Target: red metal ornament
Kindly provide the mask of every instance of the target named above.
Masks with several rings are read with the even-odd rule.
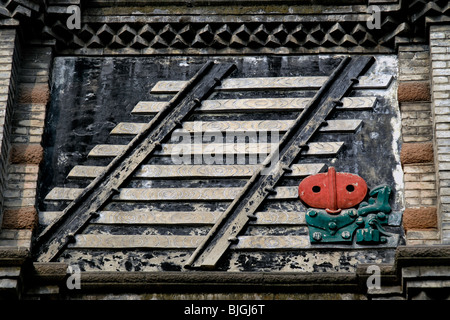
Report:
[[[334,167],[329,167],[328,172],[313,175],[306,178],[300,183],[298,191],[300,199],[308,205],[315,208],[325,209],[328,213],[337,214],[343,209],[347,209],[355,206],[361,202],[365,198],[367,191],[367,184],[361,177],[355,174],[336,172]]]

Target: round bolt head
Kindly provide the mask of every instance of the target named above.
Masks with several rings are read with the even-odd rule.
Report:
[[[330,222],[329,221],[328,226],[330,230],[335,230],[337,228],[337,224],[334,222]]]
[[[317,241],[320,241],[322,238],[322,234],[319,232],[314,232],[313,235],[313,239]]]
[[[377,217],[381,220],[387,219],[386,218],[386,214],[383,212],[379,212],[378,214],[377,212]]]
[[[343,231],[341,234],[342,238],[347,239],[349,239],[351,235],[349,231]]]
[[[363,218],[359,217],[356,221],[356,224],[361,225],[359,226],[364,225],[364,221]]]
[[[313,210],[312,210],[308,212],[308,216],[312,217],[316,217],[317,216],[317,212]]]
[[[72,233],[71,233],[67,235],[66,239],[67,243],[75,243],[76,241],[75,235]]]

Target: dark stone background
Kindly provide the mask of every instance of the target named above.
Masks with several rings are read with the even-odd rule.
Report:
[[[87,154],[96,144],[126,144],[132,137],[109,136],[110,131],[120,122],[147,122],[152,116],[131,115],[131,111],[139,101],[169,100],[171,96],[150,94],[151,89],[159,80],[189,80],[208,59],[236,63],[237,69],[231,77],[320,76],[328,76],[339,63],[343,57],[324,56],[208,57],[109,57],[99,58],[59,57],[55,59],[50,104],[48,110],[43,146],[45,151],[39,183],[39,209],[43,211],[54,211],[63,210],[67,203],[42,201],[53,187],[86,187],[90,180],[70,180],[65,177],[75,165],[107,165],[111,159],[88,159]],[[374,109],[369,111],[335,111],[329,119],[363,119],[363,125],[354,133],[339,133],[317,134],[313,141],[345,141],[345,146],[332,162],[332,157],[324,158],[310,157],[301,159],[304,162],[322,162],[335,166],[337,171],[356,173],[363,177],[370,188],[387,183],[393,188],[391,200],[392,210],[388,231],[401,235],[402,190],[397,190],[393,173],[400,163],[392,149],[393,131],[391,120],[398,115],[398,107],[390,104],[394,81],[389,90],[362,90],[358,92],[351,92],[349,96],[377,96],[378,101]],[[297,115],[291,112],[265,113],[231,113],[222,115],[196,114],[190,120],[217,120],[294,119]],[[225,98],[300,97],[314,95],[315,91],[281,91],[250,91],[213,93],[212,99]],[[204,180],[165,180],[153,181],[151,185],[157,187],[197,187],[211,185],[228,187],[245,185],[245,179]],[[168,232],[163,226],[156,230],[151,228],[131,227],[127,230],[119,226],[89,226],[84,232],[97,232],[113,234],[163,234],[175,230],[176,234],[189,234],[193,229],[173,228]],[[190,203],[109,203],[108,208],[128,210],[139,208],[170,210],[193,210]],[[292,201],[272,201],[264,204],[262,210],[306,210],[298,200]],[[259,231],[268,234],[303,234],[308,231],[303,226]],[[102,252],[89,252],[84,259],[93,268],[102,268]],[[225,210],[227,202],[205,204],[213,210]],[[299,185],[298,179],[284,178],[279,185]],[[167,159],[151,158],[148,163],[167,163]],[[130,181],[127,187],[140,187],[143,182]],[[392,252],[378,254],[387,261],[392,258]],[[199,235],[207,233],[207,229],[197,227],[194,232]],[[179,270],[180,266],[176,264],[168,269],[161,266],[162,270]],[[131,259],[130,253],[122,250],[123,259]],[[68,253],[62,256],[65,260],[75,259]],[[277,252],[266,254],[275,259]],[[228,269],[226,261],[221,268]],[[382,71],[392,74],[392,69]],[[362,256],[361,262],[368,262]],[[243,263],[241,267],[247,270]]]
[[[106,165],[110,159],[92,161],[86,157],[89,152],[96,144],[125,144],[132,138],[126,137],[109,136],[109,132],[120,122],[147,122],[151,116],[131,116],[131,111],[138,102],[144,100],[169,100],[169,96],[149,94],[151,89],[159,80],[189,80],[207,60],[215,58],[201,57],[101,58],[59,57],[55,59],[50,103],[48,111],[43,142],[45,156],[40,183],[40,196],[41,200],[54,187],[78,187],[81,181],[72,182],[65,178],[73,166],[83,164]],[[305,60],[293,59],[285,57],[257,58],[229,57],[219,57],[220,61],[233,61],[239,69],[231,76],[235,77],[280,76],[293,76],[297,75],[314,76],[325,76],[330,74],[340,61],[340,58],[326,60],[315,57]],[[255,94],[259,97],[274,96],[273,92],[262,92]],[[289,95],[294,96],[313,95],[313,93],[301,91]],[[255,96],[254,92],[242,92],[238,96]],[[237,116],[230,114],[228,118],[245,120],[241,115]],[[273,115],[264,113],[263,117],[273,117]],[[224,93],[222,99],[230,94]],[[212,118],[202,117],[205,121]]]

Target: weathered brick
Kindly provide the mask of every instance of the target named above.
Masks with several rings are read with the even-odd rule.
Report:
[[[435,123],[446,123],[450,122],[450,115],[437,115],[434,117]]]
[[[443,130],[440,130],[436,131],[436,137],[441,138],[449,138],[450,136],[450,131]]]
[[[424,190],[428,189],[430,190],[434,190],[436,187],[434,182],[406,182],[405,185],[405,189],[412,190]]]
[[[32,135],[31,134],[28,138],[29,143],[34,144],[40,143],[42,140],[41,136]]]
[[[401,160],[402,164],[420,163],[433,162],[434,157],[433,154],[433,143],[406,143],[402,145],[401,156]]]
[[[449,78],[447,77],[442,76],[440,77],[435,77],[433,78],[433,82],[437,84],[447,83],[449,82]]]
[[[32,198],[21,198],[23,199],[15,200],[5,200],[4,202],[4,206],[8,208],[13,208],[29,206],[34,206],[36,202],[36,199]]]
[[[445,47],[436,47],[434,46],[430,48],[431,52],[431,53],[435,54],[440,53],[446,53],[447,51]]]
[[[406,142],[412,142],[410,143],[417,142],[426,142],[430,141],[430,137],[420,136],[416,135],[403,135],[403,141]]]
[[[439,147],[440,146],[450,146],[450,139],[446,138],[437,137],[436,141],[436,145]]]
[[[417,206],[421,204],[420,201],[420,199],[416,197],[406,197],[405,200],[406,207],[412,207]]]
[[[430,55],[428,51],[424,51],[422,52],[416,52],[414,55],[415,58],[419,60],[426,60],[426,64],[424,64],[424,66],[429,64],[429,61]],[[418,61],[415,61],[414,64],[416,65],[420,65]]]
[[[402,112],[415,111],[431,111],[431,103],[429,102],[404,102],[400,104],[401,110]]]
[[[10,64],[0,64],[0,71],[11,71],[12,69],[12,65]]]
[[[402,119],[417,119],[418,116],[416,111],[412,112],[404,111],[406,112],[402,112]]]
[[[450,123],[439,123],[437,124],[436,125],[436,130],[450,130]]]
[[[430,35],[430,39],[445,39],[445,33],[441,32],[432,32]]]
[[[405,174],[404,177],[404,181],[407,182],[416,182],[421,181],[421,175],[417,174]]]
[[[447,69],[447,68],[444,68],[440,69],[433,69],[433,76],[446,76],[450,75],[450,70]]]
[[[408,198],[418,198],[420,195],[420,191],[413,189],[409,189],[411,190],[405,190],[405,197]]]
[[[416,127],[427,126],[431,126],[431,120],[430,118],[424,119],[411,119],[405,118],[407,119],[402,120],[402,125],[405,126]]]
[[[427,206],[433,206],[437,204],[437,199],[434,197],[430,198],[421,198],[420,201],[420,205]]]
[[[3,228],[18,229],[34,229],[37,224],[37,212],[34,206],[29,206],[24,208],[14,209],[10,209],[5,211],[3,219]]]
[[[446,153],[439,153],[438,156],[438,160],[442,162],[450,162],[450,154]]]
[[[10,181],[37,181],[38,175],[36,174],[9,174],[8,178],[9,178]]]
[[[403,82],[399,84],[398,89],[398,102],[413,101],[430,101],[430,87],[428,81],[420,81],[422,82],[416,81],[418,82]]]
[[[402,74],[428,74],[429,72],[429,68],[427,67],[404,67],[406,68],[402,68],[401,71]]]
[[[439,178],[441,179],[441,183],[443,181],[450,180],[450,172],[442,171],[443,172],[439,172]]]
[[[437,192],[434,190],[421,190],[420,193],[420,197],[425,198],[433,198],[437,196]]]
[[[413,45],[403,45],[399,47],[399,52],[416,52],[427,51],[429,50],[429,46],[427,45],[422,45],[417,44]]]
[[[15,121],[14,123],[19,126],[32,127],[44,127],[44,121],[42,120],[21,120],[19,121]]]
[[[43,148],[39,144],[35,144],[25,145],[15,144],[17,145],[13,145],[11,153],[11,163],[19,163],[38,164],[42,161],[43,153]]]
[[[411,165],[407,164],[409,165],[404,165],[404,167],[403,169],[405,173],[434,173],[435,170],[434,165]]]
[[[433,86],[433,90],[438,91],[446,91],[450,90],[450,85],[444,85],[438,84],[440,85],[435,85]],[[440,76],[443,73],[439,73]],[[438,71],[437,69],[436,72]]]
[[[435,110],[436,108],[437,107],[443,107],[450,106],[450,99],[436,99],[434,100]]]
[[[420,176],[420,181],[436,181],[436,176],[433,172],[433,174],[424,174]]]
[[[403,214],[403,225],[405,230],[438,228],[437,211],[436,207],[426,207],[424,208],[406,208]]]
[[[4,196],[7,198],[19,198],[20,196],[20,191],[18,190],[5,190],[4,192]]]
[[[42,135],[44,130],[43,128],[31,128],[29,131],[30,134],[33,135]]]
[[[402,133],[405,135],[415,135],[419,132],[418,131],[417,127],[412,127],[404,126],[406,127],[402,127]]]
[[[11,164],[9,167],[9,171],[13,173],[35,173],[37,174],[39,170],[39,166],[38,165],[30,164]]]
[[[428,73],[420,74],[404,74],[400,73],[398,79],[400,81],[418,81],[429,80],[430,78],[429,74]]]
[[[441,162],[440,164],[439,162],[438,169],[441,170],[445,171],[450,170],[450,162]]]
[[[432,68],[435,69],[442,68],[446,68],[447,66],[447,65],[446,61],[433,61],[432,64]]]

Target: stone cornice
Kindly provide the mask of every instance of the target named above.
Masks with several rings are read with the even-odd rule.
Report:
[[[199,0],[143,1],[115,1],[113,8],[107,1],[53,0],[44,1],[13,0],[0,2],[0,25],[16,25],[20,22],[24,33],[38,40],[55,40],[57,52],[61,54],[101,54],[116,55],[143,54],[274,54],[394,52],[399,44],[427,42],[427,25],[435,23],[442,23],[450,20],[449,4],[445,1],[416,0],[412,2],[401,0],[373,0],[368,2],[356,0],[343,1],[319,1],[312,5],[307,1],[276,1],[276,5],[270,0],[271,5],[251,0],[244,0],[237,3],[226,0],[208,1]],[[66,11],[69,5],[78,5],[81,9],[81,30],[71,30],[65,25],[69,15]],[[367,5],[377,5],[380,9],[380,28],[370,29],[366,22],[371,18]]]
[[[389,297],[408,298],[410,292],[409,283],[425,283],[431,279],[424,268],[428,266],[433,268],[435,277],[438,277],[439,270],[447,270],[450,263],[449,256],[450,247],[444,245],[430,246],[398,247],[396,251],[396,260],[394,265],[379,265],[382,288],[375,291],[367,288],[367,281],[371,274],[368,270],[369,265],[360,265],[355,273],[305,273],[283,272],[218,272],[214,271],[156,272],[81,272],[81,290],[73,293],[82,294],[105,292],[138,292],[152,293],[163,292],[180,294],[189,292],[193,293],[197,292],[208,293],[219,292],[245,292],[278,293],[285,292],[308,293],[346,293],[350,292],[359,293],[374,297]],[[61,263],[34,263],[31,272],[28,276],[44,285],[59,285],[62,293],[71,294],[64,290],[67,275],[65,271],[69,265]],[[422,274],[412,275],[417,268],[422,268]],[[440,278],[444,280],[448,279],[448,275]]]
[[[35,14],[40,11],[41,5],[40,1],[34,0],[36,1],[24,0],[0,0],[0,25],[11,25],[11,21],[7,20],[13,19],[18,21],[32,17]]]

